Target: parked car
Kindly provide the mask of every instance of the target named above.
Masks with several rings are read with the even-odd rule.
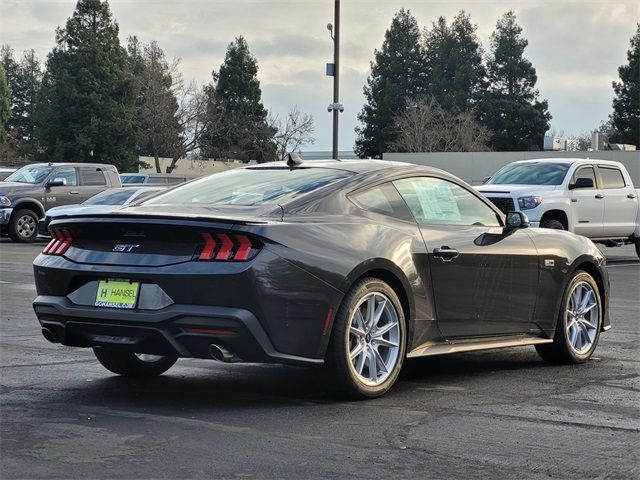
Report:
[[[48,209],[57,206],[79,203],[108,188],[122,187],[116,167],[112,165],[83,163],[41,163],[28,165],[19,169],[0,183],[0,229],[8,234],[12,240],[19,242],[31,242],[37,239],[37,222]]]
[[[502,168],[484,184],[476,188],[503,211],[520,211],[527,214],[531,226],[564,230],[588,237],[595,242],[610,246],[619,246],[633,243],[640,258],[640,207],[638,199],[640,190],[636,189],[626,168],[619,162],[591,159],[566,159],[542,159],[514,162]]]
[[[33,262],[37,296],[33,305],[46,340],[71,346],[92,348],[101,364],[116,374],[141,377],[163,374],[181,357],[208,358],[226,362],[239,360],[329,367],[336,384],[353,397],[368,398],[383,395],[394,383],[406,358],[532,344],[546,361],[585,363],[595,351],[600,332],[610,328],[608,312],[609,282],[602,253],[585,237],[547,229],[528,229],[525,215],[515,211],[505,215],[484,197],[456,177],[436,169],[386,161],[318,161],[303,163],[295,160],[230,170],[183,184],[136,205],[101,214],[80,214],[50,222],[53,239]]]
[[[64,206],[54,207],[46,211],[45,216],[38,221],[38,239],[45,240],[50,240],[51,238],[48,228],[50,222],[54,219],[70,216],[80,213],[100,213],[112,211],[118,207],[141,201],[154,195],[162,191],[166,190],[166,187],[157,186],[155,187],[146,187],[114,188],[106,190],[88,199],[80,204],[76,204]]]
[[[2,181],[4,180],[10,175],[18,169],[15,168],[0,168],[0,181]]]
[[[123,186],[143,184],[155,184],[172,185],[186,182],[188,180],[196,177],[180,174],[169,174],[147,173],[122,173],[120,176]]]

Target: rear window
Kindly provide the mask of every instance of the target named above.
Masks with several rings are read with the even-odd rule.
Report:
[[[120,177],[123,184],[140,184],[145,183],[146,176],[128,175],[124,175]]]
[[[602,181],[604,189],[610,189],[625,188],[625,182],[623,176],[621,172],[618,168],[612,167],[603,167],[599,166],[598,168]]]
[[[353,174],[347,171],[317,168],[299,168],[293,169],[271,168],[242,168],[211,175],[174,188],[145,202],[144,205],[157,204],[182,204],[187,203],[211,205],[229,205],[252,206],[281,202],[285,199],[290,200],[319,189],[341,179],[349,177]]]

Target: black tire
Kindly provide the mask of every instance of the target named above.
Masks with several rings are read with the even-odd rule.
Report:
[[[636,238],[635,243],[635,247],[636,253],[639,259],[640,259],[640,238]]]
[[[567,286],[563,295],[560,311],[558,315],[553,343],[545,344],[535,345],[537,352],[542,359],[551,363],[571,364],[584,363],[591,357],[597,346],[601,329],[603,312],[600,294],[597,284],[591,275],[586,272],[578,270],[573,275]],[[590,347],[587,351],[579,352],[572,346],[570,339],[567,325],[571,320],[567,310],[569,308],[571,295],[577,286],[585,283],[591,286],[597,303],[593,309],[597,314],[597,318],[594,333],[594,338]]]
[[[177,357],[173,356],[163,356],[155,361],[145,361],[139,358],[135,353],[106,347],[95,347],[93,350],[96,357],[101,364],[108,370],[112,372],[123,376],[140,378],[157,376],[162,374],[171,368],[177,362]]]
[[[552,219],[543,219],[540,223],[540,228],[556,229],[561,230],[565,230],[565,229],[563,225],[560,221]]]
[[[29,209],[22,209],[13,213],[8,227],[8,235],[13,241],[23,243],[29,243],[33,242],[37,239],[38,227],[38,215],[33,211]]]
[[[345,297],[336,314],[326,358],[330,371],[331,379],[340,392],[353,399],[368,399],[382,396],[389,390],[396,380],[403,365],[406,349],[406,322],[402,307],[397,295],[389,285],[376,278],[364,278],[355,283]],[[368,330],[365,336],[355,338],[351,332],[351,322],[355,321],[356,309],[360,308],[361,314],[364,303],[373,294],[378,294],[373,296],[374,312],[380,307],[384,310],[382,314],[384,318],[382,326],[378,324]],[[397,318],[397,327],[376,338],[376,326],[382,330],[393,323],[393,318]],[[379,383],[369,385],[364,378],[364,366],[366,366],[369,378],[373,377],[377,378],[377,374],[382,371]],[[360,342],[365,350],[352,361],[350,357],[350,351]],[[356,370],[360,355],[364,356],[359,376]],[[384,340],[396,343],[394,347],[385,346],[378,343]],[[380,369],[375,351],[386,368]],[[370,361],[373,357],[373,365],[373,373]],[[385,340],[384,335],[390,335]]]

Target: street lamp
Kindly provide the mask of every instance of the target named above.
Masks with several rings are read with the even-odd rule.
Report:
[[[332,154],[333,159],[338,159],[338,137],[339,113],[344,111],[343,105],[339,103],[339,50],[340,28],[340,0],[335,0],[334,15],[334,23],[326,25],[334,44],[334,60],[333,64],[327,64],[327,76],[333,76],[333,102],[328,106],[327,110],[333,114],[333,131]]]

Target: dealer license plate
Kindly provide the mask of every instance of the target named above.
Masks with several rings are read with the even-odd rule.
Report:
[[[135,308],[139,290],[140,282],[132,282],[127,280],[111,279],[99,281],[95,302],[95,307],[101,307],[125,309],[131,309]]]

